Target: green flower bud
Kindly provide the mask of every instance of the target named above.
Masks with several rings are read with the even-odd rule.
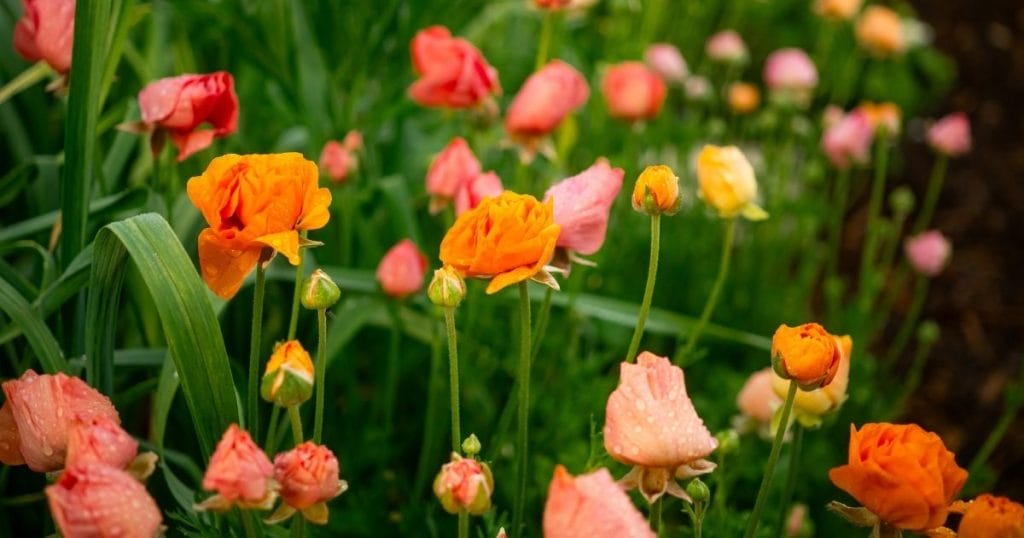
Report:
[[[310,398],[314,383],[314,367],[309,354],[298,341],[292,340],[277,345],[269,361],[261,383],[260,392],[263,399],[283,407],[288,407],[301,404]]]
[[[341,293],[340,289],[324,271],[317,269],[305,281],[301,297],[301,301],[304,307],[313,310],[320,310],[329,308],[335,304],[339,300]]]
[[[470,434],[470,436],[465,439],[462,444],[462,450],[467,456],[472,457],[480,453],[482,447],[480,441],[475,434]]]
[[[738,449],[740,442],[739,434],[733,429],[727,429],[716,433],[715,437],[718,443],[718,447],[717,451],[721,454],[725,455],[734,452]]]
[[[457,270],[450,266],[446,266],[440,269],[435,270],[433,278],[428,288],[428,298],[436,305],[444,307],[456,307],[461,303],[465,296],[466,292],[466,286],[464,280]]]
[[[903,216],[908,215],[914,209],[915,203],[915,197],[912,190],[905,186],[901,186],[893,191],[889,197],[889,204],[894,214]]]
[[[937,323],[932,320],[926,320],[921,322],[917,330],[917,340],[923,344],[933,344],[940,337],[940,329]]]
[[[494,487],[493,475],[487,464],[473,459],[460,457],[457,453],[453,453],[450,462],[443,465],[433,484],[433,489],[443,508],[450,513],[455,514],[464,511],[474,515],[480,515],[488,511],[491,506],[491,497]]]
[[[710,498],[710,491],[707,485],[698,478],[695,478],[687,484],[686,489],[687,494],[691,497],[694,503],[706,503]]]

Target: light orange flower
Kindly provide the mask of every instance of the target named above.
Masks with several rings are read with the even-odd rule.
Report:
[[[293,266],[300,262],[300,231],[323,228],[329,220],[330,190],[318,187],[317,165],[296,152],[264,155],[224,155],[213,159],[202,175],[191,178],[186,186],[189,198],[202,213],[209,226],[199,234],[199,259],[203,277],[210,289],[225,300],[233,297],[247,275],[261,259],[265,251],[276,251],[285,256]]]
[[[896,528],[920,532],[940,527],[947,518],[949,504],[966,482],[967,472],[956,464],[954,454],[947,449],[938,435],[924,430],[915,424],[899,425],[884,423],[864,424],[860,432],[851,424],[848,463],[830,470],[829,477],[836,486],[848,493],[883,521]]]
[[[814,7],[815,12],[824,18],[832,20],[849,20],[858,12],[862,4],[862,0],[816,0]]]
[[[654,165],[646,167],[635,182],[632,197],[632,207],[637,211],[651,214],[655,213],[674,214],[678,209],[680,201],[679,179],[670,167],[663,165]]]
[[[284,504],[275,513],[270,519],[275,520],[281,516],[287,517],[300,510],[305,518],[317,524],[326,524],[329,514],[326,503],[347,490],[347,483],[339,478],[339,463],[332,451],[325,446],[309,442],[305,442],[286,452],[276,455],[274,462],[274,474],[281,487],[280,494]]]
[[[602,81],[602,89],[609,112],[612,117],[629,121],[640,121],[653,118],[659,113],[667,92],[667,87],[659,75],[642,63],[636,61],[620,63],[609,68]]]
[[[889,102],[878,103],[868,102],[863,102],[854,110],[859,110],[865,115],[875,132],[884,136],[895,136],[899,134],[901,129],[902,112],[896,104]]]
[[[757,110],[760,104],[761,98],[759,89],[752,84],[744,82],[737,82],[732,84],[728,88],[728,102],[731,110],[734,114],[741,115],[749,114]]]
[[[1024,506],[1007,498],[985,494],[981,494],[969,503],[955,503],[951,511],[964,513],[957,531],[959,538],[1024,538]]]
[[[589,474],[574,477],[561,465],[557,465],[549,489],[543,516],[543,534],[545,538],[655,538],[655,534],[624,491],[614,480],[607,469],[603,468]]]
[[[217,493],[193,508],[200,510],[225,511],[236,505],[244,509],[256,508],[269,509],[277,497],[277,483],[273,480],[274,466],[260,447],[255,444],[248,433],[240,429],[237,424],[232,424],[225,432],[210,459],[202,484],[204,490]]]
[[[428,260],[411,239],[404,239],[387,251],[378,266],[376,272],[377,279],[386,294],[397,299],[401,299],[418,292],[422,288],[428,265]]]
[[[492,278],[485,292],[492,294],[508,286],[531,278],[551,286],[555,282],[544,269],[553,256],[560,229],[554,222],[552,201],[541,203],[531,196],[507,191],[494,198],[486,198],[480,205],[458,217],[443,239],[440,248],[440,260],[466,277]]]
[[[765,424],[770,423],[776,409],[781,405],[782,401],[773,390],[773,378],[777,378],[772,369],[766,367],[752,374],[745,383],[738,394],[736,400],[736,405],[742,414],[758,423]]]
[[[900,16],[892,9],[879,5],[873,5],[866,8],[857,23],[855,31],[858,42],[861,46],[876,56],[885,57],[895,56],[904,52],[907,46],[906,40],[903,34],[903,26]]]
[[[750,220],[763,220],[769,215],[755,203],[759,192],[753,167],[742,151],[736,146],[721,146],[705,145],[697,157],[697,173],[699,184],[699,196],[716,209],[721,217],[730,218],[741,215]]]
[[[161,527],[161,513],[155,502],[141,483],[126,471],[100,463],[89,463],[67,469],[53,485],[47,487],[45,491],[54,520],[62,535],[67,538],[113,536],[146,538],[156,536]]]
[[[87,418],[78,418],[73,422],[69,432],[66,467],[72,467],[92,463],[100,463],[122,469],[127,468],[137,454],[138,444],[129,434],[122,429],[115,418],[105,415],[97,415]]]
[[[795,381],[801,389],[807,391],[826,386],[831,383],[838,369],[841,353],[835,338],[820,325],[815,323],[808,323],[795,327],[780,325],[773,337],[772,348],[772,367],[779,376]]]
[[[846,401],[850,369],[850,362],[853,342],[850,336],[835,337],[837,347],[840,353],[840,360],[833,380],[826,386],[810,391],[797,391],[793,406],[793,412],[803,425],[810,427],[818,426],[822,417],[837,410]],[[788,388],[788,381],[773,373],[771,384],[774,394],[781,398],[785,398]]]
[[[491,495],[494,489],[494,480],[489,466],[485,463],[469,458],[464,458],[456,453],[452,453],[450,462],[444,464],[433,482],[433,491],[445,510],[454,514],[464,510],[473,515],[480,515],[485,513],[491,508]]]

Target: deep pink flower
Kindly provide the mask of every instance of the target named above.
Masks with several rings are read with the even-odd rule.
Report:
[[[603,468],[589,474],[572,477],[562,465],[557,465],[549,489],[543,517],[543,532],[545,538],[655,538],[655,534],[622,488],[613,479],[607,469]]]
[[[341,183],[347,180],[350,174],[358,168],[358,158],[356,154],[362,147],[362,135],[357,131],[349,131],[341,143],[335,140],[328,141],[322,150],[319,160],[320,169],[325,172],[329,179],[336,183]]]
[[[420,105],[434,107],[469,108],[479,106],[492,95],[501,91],[496,69],[489,65],[478,49],[464,39],[453,37],[445,26],[432,26],[418,32],[410,44],[414,70],[420,77],[409,89],[409,96]]]
[[[143,485],[134,477],[122,469],[99,463],[88,463],[79,466],[69,467],[54,484],[45,489],[52,515],[63,536],[67,538],[105,537],[150,538],[156,536],[161,527],[161,514],[156,504]]]
[[[528,78],[509,106],[506,116],[505,129],[513,139],[529,144],[556,129],[566,116],[584,104],[589,96],[589,88],[585,78],[573,67],[559,60],[553,60]]]
[[[605,239],[611,207],[622,186],[624,171],[620,168],[611,168],[607,160],[600,157],[591,167],[550,187],[544,195],[545,200],[554,198],[554,221],[562,227],[557,246],[572,250],[584,255],[591,255],[600,249]]]
[[[602,91],[611,116],[628,121],[638,121],[655,117],[661,109],[667,90],[664,82],[656,73],[640,62],[626,62],[610,67],[603,78]]]
[[[400,299],[416,293],[422,288],[423,282],[428,266],[428,261],[426,257],[410,239],[404,239],[387,251],[377,267],[376,276],[384,292],[390,296]]]
[[[232,74],[223,71],[207,74],[189,74],[161,79],[147,85],[139,94],[138,99],[143,123],[151,130],[155,130],[153,147],[155,153],[163,148],[159,141],[163,133],[169,134],[178,151],[178,162],[182,161],[194,153],[210,146],[215,139],[236,133],[239,107]],[[213,128],[197,130],[203,123],[209,123]]]
[[[768,56],[764,64],[763,77],[766,85],[769,89],[777,91],[810,92],[818,85],[818,72],[812,60],[803,50],[796,48],[785,48],[777,50]]]
[[[870,151],[874,136],[874,129],[868,117],[861,111],[856,110],[844,116],[836,123],[826,129],[822,139],[822,147],[830,162],[839,169],[846,169],[855,164],[862,164],[867,162],[870,156]]]
[[[906,239],[904,245],[905,253],[913,268],[918,272],[926,276],[933,277],[942,272],[951,257],[952,247],[947,238],[939,230],[930,230]]]
[[[442,209],[450,200],[454,199],[462,185],[481,174],[481,165],[464,139],[460,137],[456,137],[435,157],[428,170],[426,178],[426,192],[431,195],[430,211],[435,214]]]
[[[277,495],[275,484],[273,483],[274,467],[262,449],[255,444],[248,433],[240,429],[237,424],[232,424],[225,432],[212,455],[203,479],[202,485],[205,490],[215,492],[214,496],[195,507],[199,509],[208,509],[222,511],[237,505],[241,508],[251,508],[270,509]]]
[[[76,4],[75,0],[22,0],[24,11],[14,28],[14,47],[19,54],[29,61],[43,60],[59,73],[66,74],[70,69],[71,64],[75,10]]]
[[[73,421],[69,434],[66,467],[95,463],[108,465],[121,469],[127,468],[137,454],[138,444],[130,435],[121,428],[117,420],[107,415],[95,415],[87,418],[79,418]]]
[[[476,207],[482,202],[484,198],[498,196],[505,190],[501,180],[493,171],[489,171],[478,175],[463,183],[460,187],[455,198],[455,213],[458,216]]]
[[[972,143],[970,124],[968,117],[962,111],[945,116],[931,126],[927,133],[928,144],[937,152],[952,157],[958,157],[970,151]]]

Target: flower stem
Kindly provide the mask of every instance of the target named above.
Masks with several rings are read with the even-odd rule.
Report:
[[[784,529],[786,524],[789,507],[794,491],[796,483],[796,479],[799,472],[801,453],[804,434],[804,428],[798,421],[794,425],[788,473],[784,484],[781,505],[781,514],[776,526],[776,531],[772,536],[784,536]]]
[[[635,359],[651,304],[657,273],[660,244],[660,214],[652,214],[651,219],[651,239],[649,264],[646,285],[636,325],[626,356],[626,361],[630,362]]]
[[[531,355],[531,322],[529,292],[527,281],[523,281],[519,283],[520,307],[520,328],[521,335],[519,368],[517,377],[518,389],[518,423],[516,448],[517,464],[517,486],[513,509],[513,520],[512,534],[516,537],[522,536],[522,524],[525,508],[527,479],[528,447],[528,432]]]
[[[399,356],[401,340],[401,335],[403,331],[399,305],[394,301],[388,300],[388,309],[391,320],[388,361],[384,389],[384,425],[386,437],[390,437],[393,430],[394,408],[396,404],[399,368]]]
[[[979,476],[982,467],[988,460],[991,455],[1005,436],[1016,418],[1024,400],[1021,395],[1024,390],[1024,381],[1018,379],[1008,385],[1005,391],[1003,413],[982,446],[971,461],[968,467],[969,476]]]
[[[885,187],[888,159],[888,142],[884,139],[877,141],[874,176],[870,195],[867,220],[865,228],[865,240],[860,263],[860,290],[862,301],[861,306],[865,307],[870,305],[872,292],[867,288],[870,284],[880,231],[878,226]]]
[[[915,285],[910,307],[891,346],[888,351],[887,356],[888,361],[896,360],[902,353],[909,342],[919,319],[927,293],[929,283],[929,279],[923,276],[919,276]]]
[[[662,525],[663,498],[659,497],[651,506],[648,519],[649,526],[655,531],[655,535],[661,537]]]
[[[315,366],[315,393],[316,391],[314,430],[314,434],[313,439],[315,443],[320,444],[322,439],[323,421],[323,414],[326,388],[325,384],[327,331],[326,309],[317,309],[318,331],[318,339],[317,354]]]
[[[545,287],[545,292],[537,318],[536,326],[534,331],[533,346],[530,357],[535,358],[541,345],[548,326],[550,316],[552,301],[553,289],[549,287]]]
[[[273,456],[271,448],[271,445],[277,434],[277,430],[279,425],[281,407],[277,405],[273,405],[272,407],[271,416],[268,425],[268,432],[264,444],[264,451],[271,457]]]
[[[937,205],[937,202],[942,189],[948,166],[949,157],[944,154],[939,154],[933,166],[925,196],[919,213],[912,229],[912,233],[915,234],[922,232],[930,223]]]
[[[731,218],[726,221],[726,229],[717,277],[713,285],[712,290],[705,304],[699,319],[687,339],[687,343],[682,352],[682,358],[689,358],[698,341],[701,334],[705,328],[718,301],[719,296],[728,275],[732,249],[735,237],[736,219]]]
[[[450,396],[452,443],[452,452],[459,452],[461,441],[460,406],[459,379],[459,369],[457,343],[457,337],[455,329],[454,312],[454,307],[448,307],[444,309],[445,315],[445,320],[448,342],[450,385]]]
[[[435,463],[434,456],[437,451],[437,431],[439,424],[438,396],[442,388],[443,377],[441,365],[442,346],[439,328],[434,324],[431,330],[431,344],[430,367],[427,388],[423,434],[419,459],[413,490],[413,495],[418,498]]]
[[[293,440],[296,446],[300,444],[304,441],[304,439],[302,423],[298,405],[288,406],[288,414],[293,435]]]
[[[265,271],[261,255],[261,261],[257,264],[255,281],[250,344],[250,355],[247,400],[247,416],[249,433],[255,438],[259,439],[258,395],[259,363],[262,326],[262,318],[265,289]]]
[[[287,341],[295,339],[297,328],[300,298],[304,275],[303,268],[303,258],[300,250],[300,259],[299,263],[296,267],[293,296],[289,324]],[[301,237],[305,238],[307,233],[306,231],[301,231]]]
[[[744,536],[746,538],[753,538],[757,528],[764,506],[778,459],[792,409],[797,389],[797,383],[791,380],[785,402],[783,406],[779,424],[758,493],[753,511],[750,517]]]
[[[469,538],[469,513],[464,510],[460,510],[458,516],[458,538]]]
[[[889,420],[895,419],[904,410],[906,403],[909,398],[919,386],[927,359],[933,348],[935,342],[921,342],[915,349],[911,365],[906,376],[906,380],[901,391],[899,399],[890,412],[890,416]]]
[[[840,170],[835,187],[832,211],[832,220],[829,232],[829,242],[830,254],[827,269],[827,279],[833,279],[838,273],[842,239],[842,232],[849,195],[850,169]]]
[[[40,61],[26,69],[16,77],[2,87],[0,87],[0,105],[17,94],[40,81],[53,71],[46,62]]]
[[[552,10],[544,10],[544,15],[542,21],[541,32],[539,38],[538,47],[535,62],[535,71],[541,69],[546,63],[551,40],[553,21],[554,16]]]

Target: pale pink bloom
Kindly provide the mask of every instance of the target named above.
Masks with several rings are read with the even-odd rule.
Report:
[[[161,137],[165,133],[170,136],[178,151],[177,161],[182,161],[194,153],[210,146],[214,139],[233,134],[237,129],[239,106],[232,75],[224,71],[207,74],[189,74],[161,79],[147,85],[138,95],[138,100],[143,124],[150,130],[155,131],[151,145],[155,153],[162,149]],[[198,129],[203,123],[208,123],[213,129]]]
[[[347,489],[347,482],[340,480],[339,463],[332,451],[325,446],[306,441],[289,451],[276,455],[274,462],[274,477],[280,485],[280,494],[283,501],[290,509],[289,514],[296,510],[302,511],[304,517],[318,524],[326,524],[329,514],[325,503],[339,495]]]
[[[0,457],[10,453],[15,439],[21,459],[34,471],[45,472],[57,470],[64,467],[71,425],[75,419],[87,420],[97,416],[106,416],[115,421],[119,420],[118,413],[107,397],[101,394],[77,377],[70,377],[62,373],[40,375],[29,369],[18,379],[2,383],[7,400],[4,406],[8,411],[0,412],[0,416],[10,412],[16,431],[8,429],[0,437],[8,449],[0,451]],[[0,424],[9,429],[12,422],[4,418]],[[19,463],[15,461],[1,460],[9,464]]]
[[[826,129],[822,139],[822,147],[830,162],[839,169],[846,169],[855,164],[862,164],[867,162],[870,156],[870,151],[874,136],[874,129],[870,121],[863,112],[856,110],[844,116],[834,125]]]
[[[696,101],[701,101],[706,99],[711,96],[712,88],[710,81],[706,77],[694,75],[688,77],[684,83],[684,91],[688,99]]]
[[[225,432],[212,455],[202,482],[203,489],[217,494],[195,507],[199,509],[226,510],[235,505],[244,508],[254,508],[269,509],[276,498],[276,485],[272,479],[274,472],[274,466],[260,447],[255,444],[248,433],[240,429],[237,424],[232,424]]]
[[[71,68],[74,21],[76,4],[75,0],[23,0],[24,11],[22,16],[15,25],[13,42],[15,50],[28,61],[43,60],[59,73],[66,74]]]
[[[971,130],[968,117],[962,111],[945,116],[931,126],[927,133],[928,144],[937,152],[952,157],[958,157],[970,151],[972,144]]]
[[[843,109],[835,105],[830,104],[826,106],[822,116],[822,124],[825,129],[828,129],[838,124],[842,120],[845,115]]]
[[[498,196],[505,190],[501,180],[492,170],[474,177],[460,186],[455,198],[455,212],[457,216],[462,214],[476,207],[482,202],[484,198]]]
[[[428,261],[426,257],[410,239],[404,239],[387,251],[377,267],[376,277],[384,292],[388,295],[400,299],[416,293],[422,288],[423,282],[428,266]]]
[[[637,121],[653,118],[658,114],[664,101],[667,90],[664,82],[656,73],[640,62],[625,62],[610,67],[605,74],[602,84],[602,91],[611,116],[615,118],[631,121]]]
[[[764,64],[763,77],[766,85],[770,90],[783,91],[808,92],[816,87],[818,83],[818,72],[812,60],[803,50],[796,48],[783,48],[775,51],[769,55]]]
[[[801,536],[806,525],[807,511],[807,506],[801,503],[793,504],[786,521],[785,532],[786,538],[797,538]]]
[[[772,379],[774,374],[771,368],[767,367],[756,372],[749,377],[737,396],[736,404],[740,411],[746,416],[760,423],[769,423],[777,407],[783,402],[774,392],[772,386]]]
[[[450,462],[443,465],[441,470],[433,482],[433,491],[447,511],[453,513],[465,510],[472,514],[479,515],[489,510],[491,503],[490,499],[494,488],[493,476],[488,466],[474,459],[461,457],[454,452]]]
[[[356,154],[362,147],[362,137],[358,131],[350,131],[340,143],[335,140],[331,140],[326,143],[319,158],[319,166],[331,180],[337,183],[344,182],[358,167],[358,158]]]
[[[706,52],[711,60],[726,63],[737,63],[745,61],[748,57],[748,53],[746,45],[738,33],[733,30],[724,30],[715,34],[709,38],[706,44]]]
[[[73,421],[69,434],[66,467],[95,463],[105,464],[122,469],[127,468],[137,454],[138,444],[129,434],[122,429],[115,418],[105,415],[95,415],[88,418],[79,418]]]
[[[420,76],[408,90],[410,97],[420,105],[432,107],[471,108],[482,104],[494,94],[501,92],[497,70],[489,64],[477,48],[464,39],[453,37],[445,26],[433,26],[419,31],[411,42],[411,52],[414,70]]]
[[[683,83],[689,74],[686,62],[678,48],[671,44],[667,43],[656,43],[649,46],[645,53],[645,61],[665,82],[679,85]]]
[[[124,470],[100,463],[88,463],[67,468],[54,484],[45,489],[54,520],[62,535],[67,538],[117,537],[122,538],[153,538],[161,528],[161,515],[157,505],[139,480]]]
[[[589,89],[586,79],[573,67],[559,60],[553,60],[530,76],[516,95],[508,108],[505,121],[506,132],[515,140],[529,144],[557,128],[566,116],[584,104],[589,96]]]
[[[428,170],[426,178],[426,191],[432,196],[431,212],[436,213],[450,200],[454,198],[463,184],[480,175],[481,171],[481,165],[464,139],[456,137],[435,157]]]
[[[912,267],[918,272],[926,276],[933,277],[938,275],[946,266],[951,256],[952,246],[946,237],[939,230],[930,230],[906,239],[904,245],[905,253]]]
[[[599,158],[591,167],[550,187],[544,195],[545,200],[554,199],[554,221],[562,227],[556,246],[572,250],[584,255],[592,255],[600,249],[605,239],[611,207],[622,186],[624,171],[620,168],[611,168],[606,158]]]
[[[572,477],[562,465],[557,465],[549,489],[543,516],[543,534],[545,538],[652,538],[656,536],[623,489],[615,482],[607,469],[602,468],[589,474]]]

